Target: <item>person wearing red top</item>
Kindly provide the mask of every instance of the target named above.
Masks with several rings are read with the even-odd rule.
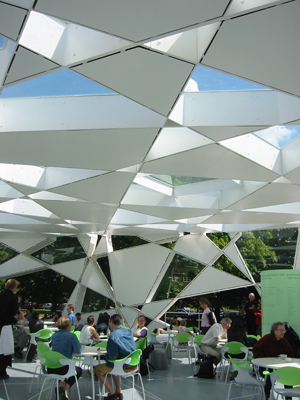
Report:
[[[277,357],[281,354],[285,354],[289,357],[294,357],[294,352],[288,341],[284,338],[285,330],[284,324],[281,322],[276,322],[272,324],[271,333],[264,336],[253,346],[253,352],[254,358],[273,357]],[[270,397],[271,383],[269,376],[267,376],[265,387],[265,391],[266,399]]]

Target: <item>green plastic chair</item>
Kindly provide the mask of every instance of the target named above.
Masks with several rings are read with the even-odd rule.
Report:
[[[225,344],[221,349],[222,360],[221,369],[222,367],[221,373],[221,377],[223,377],[223,372],[226,366],[227,361],[229,361],[229,365],[228,365],[226,377],[225,381],[226,383],[229,374],[231,361],[230,363],[230,360],[233,358],[225,353],[229,353],[234,356],[240,356],[236,359],[239,361],[244,360],[242,361],[247,361],[248,359],[248,355],[249,349],[243,344],[239,342],[233,341]],[[236,357],[233,357],[234,360],[235,358]]]
[[[107,341],[103,341],[98,343],[93,347],[96,347],[106,349],[107,347],[107,343],[108,343]]]
[[[135,392],[134,388],[135,384],[134,380],[134,376],[138,376],[140,380],[141,387],[143,392],[143,399],[145,400],[145,393],[142,379],[139,370],[138,366],[139,364],[142,351],[141,349],[136,349],[136,350],[123,359],[113,360],[108,360],[114,364],[112,371],[106,374],[102,388],[102,395],[100,389],[100,384],[98,381],[99,387],[99,395],[104,397],[105,391],[105,383],[108,375],[116,375],[121,376],[126,379],[127,378],[132,377],[132,400],[134,400],[134,392]],[[137,365],[137,369],[133,370],[134,371],[125,372],[123,368],[125,363],[126,364],[132,367]]]
[[[54,374],[54,373],[49,374],[43,370],[42,370],[45,377],[43,384],[40,391],[38,400],[40,400],[41,396],[43,392],[44,386],[47,379],[51,379],[56,382],[57,400],[59,400],[59,381],[72,377],[70,376],[75,376],[76,383],[78,395],[79,400],[81,400],[75,366],[78,360],[73,359],[73,360],[69,359],[63,355],[57,352],[53,351],[47,351],[37,358],[40,360],[41,365],[47,369],[49,368],[53,369],[60,368],[64,366],[69,366],[67,373],[63,375]]]
[[[72,333],[76,332],[75,331],[75,327],[76,326],[72,325],[70,331]]]
[[[135,342],[136,348],[136,349],[140,349],[142,351],[147,347],[147,343],[148,341],[146,337],[144,338],[140,338]]]
[[[80,331],[74,331],[73,333],[75,334],[79,341],[80,341]]]
[[[230,364],[233,370],[238,372],[235,378],[230,382],[227,400],[231,399],[230,398],[231,391],[232,385],[249,386],[253,387],[254,388],[258,388],[262,395],[262,398],[264,398],[264,388],[265,382],[257,379],[252,376],[251,374],[253,370],[252,366],[250,366],[248,362],[242,361],[237,361],[228,356],[230,361]]]
[[[50,347],[45,344],[47,343],[43,342],[39,341],[38,343],[37,341],[37,346],[38,356],[48,351],[51,351]],[[36,365],[35,369],[31,382],[29,393],[31,393],[32,389],[33,382],[38,369],[40,369],[40,371],[39,378],[42,372],[42,366],[40,362],[39,361]],[[45,370],[44,373],[46,372]]]
[[[264,371],[263,373],[265,376],[269,375],[271,380],[272,386],[271,400],[274,399],[274,391],[277,395],[281,395],[283,399],[286,397],[295,397],[300,398],[300,390],[291,388],[282,388],[276,387],[276,382],[280,383],[287,386],[296,386],[300,385],[300,369],[295,367],[282,367],[270,373],[269,371]]]
[[[174,338],[173,336],[173,350],[175,349],[177,353],[177,360],[178,358],[178,354],[180,350],[188,351],[187,352],[188,354],[189,364],[191,364],[191,351],[195,352],[194,345],[194,337],[189,334],[190,333],[184,332],[180,332],[182,333],[178,333]]]
[[[202,340],[205,335],[201,334],[195,336],[194,340],[195,354],[195,361],[196,363],[197,354],[201,355],[200,356],[200,358],[207,356],[207,353],[203,352],[200,347],[201,345]]]
[[[33,333],[28,333],[28,334],[30,337],[30,342],[28,346],[25,358],[26,361],[31,345],[37,345],[36,339],[41,340],[50,340],[51,337],[54,333],[55,332],[50,329],[44,328],[46,329],[42,329],[37,332]]]

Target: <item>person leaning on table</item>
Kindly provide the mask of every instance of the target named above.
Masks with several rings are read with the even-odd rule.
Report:
[[[216,323],[210,328],[202,339],[200,348],[202,352],[208,354],[214,358],[214,364],[216,365],[220,362],[222,357],[221,354],[221,349],[217,348],[217,345],[220,340],[227,337],[226,333],[232,322],[230,318],[225,317],[219,322],[221,323]]]
[[[107,346],[106,363],[96,366],[94,370],[97,377],[103,384],[106,374],[112,371],[114,364],[108,361],[111,360],[115,360],[124,358],[136,350],[136,348],[132,332],[129,328],[122,327],[122,316],[115,314],[110,317],[109,326],[111,333],[108,339]],[[106,378],[105,385],[109,393],[103,400],[123,400],[124,396],[121,392],[121,383],[120,376],[112,375],[116,386],[116,390],[114,390],[108,378],[107,380]],[[137,366],[132,367],[124,365],[125,372],[128,372],[137,369]]]
[[[253,351],[254,358],[277,357],[281,354],[285,354],[289,357],[294,357],[294,352],[292,348],[288,342],[284,337],[285,331],[285,325],[281,322],[276,322],[272,324],[270,334],[267,334],[260,339],[253,347]],[[271,377],[267,376],[265,387],[265,394],[267,400],[270,396],[271,384],[270,378]],[[291,398],[286,397],[287,400]],[[264,370],[260,368],[260,371]]]

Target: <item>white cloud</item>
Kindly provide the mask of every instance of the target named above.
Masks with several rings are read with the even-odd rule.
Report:
[[[190,79],[187,84],[184,90],[186,92],[199,92],[198,85],[196,81],[192,79]]]
[[[292,140],[299,135],[298,129],[295,128],[297,127],[278,126],[274,126],[267,129],[262,130],[254,133],[259,136],[265,140],[278,148],[282,148]]]

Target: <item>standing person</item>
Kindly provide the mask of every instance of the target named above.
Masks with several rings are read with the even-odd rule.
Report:
[[[250,293],[249,296],[249,301],[247,301],[244,307],[245,312],[246,314],[245,318],[247,326],[247,331],[248,335],[255,335],[256,337],[256,317],[254,314],[256,310],[258,307],[258,303],[255,297],[254,293]]]
[[[72,324],[70,319],[67,317],[61,317],[57,322],[58,331],[54,333],[51,338],[52,346],[52,350],[57,352],[61,354],[70,359],[72,359],[73,354],[80,354],[82,351],[81,345],[76,336],[76,335],[70,332]],[[75,375],[63,381],[60,381],[60,385],[59,392],[61,400],[68,400],[67,390],[76,382]],[[65,374],[68,370],[68,366],[63,366],[60,368],[52,369],[48,367],[47,372],[56,374],[61,375]],[[78,380],[82,374],[82,369],[76,365],[76,374]]]
[[[111,333],[108,340],[107,345],[106,364],[101,364],[95,367],[95,374],[103,385],[106,374],[112,371],[113,367],[113,363],[109,362],[109,360],[115,360],[124,358],[134,351],[136,350],[134,339],[131,330],[122,326],[122,316],[115,314],[110,317],[109,326]],[[108,378],[107,380],[106,378],[105,385],[109,393],[103,400],[123,400],[124,396],[121,392],[121,381],[120,376],[112,376],[115,383],[116,389],[115,391]],[[125,373],[138,368],[136,367],[124,366],[125,368]]]
[[[82,327],[80,334],[80,342],[83,343],[88,343],[93,339],[99,339],[99,335],[94,327],[95,323],[95,317],[92,315],[90,315],[87,319],[87,324]]]
[[[146,319],[144,315],[140,315],[138,318],[138,324],[136,327],[132,328],[132,332],[134,337],[141,338],[146,337],[147,335],[148,330],[145,325],[146,325]]]
[[[221,360],[221,349],[217,347],[218,341],[223,339],[221,338],[226,338],[226,333],[231,325],[232,320],[226,317],[222,318],[221,322],[213,324],[205,335],[202,340],[200,348],[202,352],[210,355],[215,358],[214,363],[216,366]]]
[[[261,337],[261,301],[259,298],[258,303],[258,309],[255,310],[254,314],[256,317],[256,323],[257,331],[257,335],[260,335]]]
[[[23,356],[22,352],[27,343],[29,338],[25,330],[24,331],[24,326],[26,326],[28,322],[23,313],[21,309],[22,296],[18,296],[18,320],[14,326],[13,327],[13,332],[15,347],[14,357],[22,359],[24,357]]]
[[[73,326],[75,323],[75,319],[74,310],[75,308],[73,304],[68,304],[67,309],[68,315],[68,317],[71,321]]]
[[[7,367],[12,365],[12,355],[14,352],[14,341],[13,336],[12,325],[16,323],[18,319],[18,297],[14,294],[19,284],[18,280],[12,279],[8,279],[5,285],[5,291],[0,294],[0,379],[8,379],[9,377],[6,371]]]
[[[201,333],[205,335],[210,328],[212,324],[210,322],[208,316],[211,312],[211,311],[208,306],[209,304],[208,300],[205,298],[200,298],[199,302],[200,306],[204,311],[202,315],[201,326]],[[215,320],[214,322],[216,322]]]

